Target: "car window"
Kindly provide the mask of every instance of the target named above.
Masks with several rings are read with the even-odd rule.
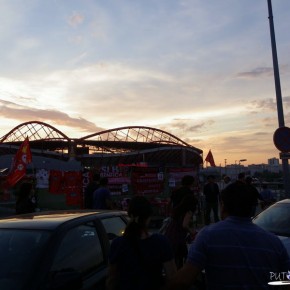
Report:
[[[38,260],[39,259],[49,237],[49,233],[45,231],[6,229],[1,229],[0,232],[0,287],[1,290],[17,290],[21,289],[25,283],[26,279],[31,272],[33,272]]]
[[[255,218],[253,220],[254,223],[266,230],[274,233],[278,235],[289,236],[290,236],[290,209],[289,205],[285,204],[275,204],[275,205],[268,208],[262,212]]]
[[[80,225],[68,231],[62,240],[59,247],[55,257],[53,263],[52,267],[50,271],[50,279],[52,279],[55,274],[62,272],[69,271],[73,271],[80,274],[83,279],[93,273],[101,266],[105,263],[103,251],[99,237],[96,229],[93,223],[89,223]]]
[[[115,238],[123,235],[126,226],[126,222],[119,216],[115,216],[111,217],[108,217],[104,218],[101,220],[108,235],[109,240],[111,241]]]

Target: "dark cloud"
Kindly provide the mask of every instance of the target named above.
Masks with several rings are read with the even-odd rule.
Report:
[[[191,123],[195,123],[195,121],[190,119],[174,119],[173,121],[166,125],[166,127],[171,128],[173,128],[173,130],[182,130],[184,134],[186,132],[190,133],[195,132],[199,132],[209,126],[213,124],[215,122],[212,120],[210,120],[194,124]]]
[[[205,141],[201,139],[191,138],[186,138],[182,140],[189,144],[194,145],[192,146],[198,147],[200,143],[201,145],[201,143]]]
[[[273,76],[273,68],[269,67],[259,67],[252,70],[253,71],[241,72],[236,75],[238,79],[239,78],[243,78],[250,79],[261,77],[266,77]]]
[[[0,110],[1,116],[6,118],[15,120],[19,120],[19,122],[34,121],[52,122],[57,125],[70,127],[75,128],[82,131],[95,132],[99,131],[104,129],[98,127],[93,123],[83,118],[72,118],[67,114],[59,111],[53,110],[49,110],[37,109],[25,106],[19,105],[15,103],[3,100],[0,100]]]
[[[252,79],[263,77],[273,77],[274,72],[272,67],[257,67],[250,71],[242,72],[238,73],[236,76],[237,78]],[[289,65],[285,64],[281,65],[280,64],[279,70],[280,74],[284,74],[289,72]]]
[[[269,134],[269,132],[256,132],[255,135],[261,136],[265,136]]]
[[[273,111],[277,109],[276,101],[273,100],[275,99],[270,98],[263,100],[259,100],[251,102],[250,105],[252,108],[257,109],[265,109]]]
[[[270,126],[272,129],[274,124],[278,124],[277,117],[268,117],[266,118],[265,118],[261,120],[263,125],[264,125],[264,126],[269,128]]]
[[[198,124],[188,127],[188,131],[193,132],[197,132],[199,131],[206,126],[206,123],[201,123],[199,124]]]

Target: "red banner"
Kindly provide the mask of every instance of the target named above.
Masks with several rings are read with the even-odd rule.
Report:
[[[51,170],[49,174],[49,192],[55,194],[63,194],[63,178],[64,172],[59,170]]]
[[[153,194],[155,195],[162,194],[164,186],[163,174],[156,168],[145,168],[139,167],[141,168],[135,168],[134,172],[132,174],[131,179],[132,177],[132,182],[133,192],[138,195],[142,195]]]
[[[21,145],[17,152],[13,162],[12,168],[10,172],[7,177],[6,181],[9,186],[13,186],[14,185],[21,179],[25,176],[27,164],[31,163],[32,161],[32,154],[31,154],[29,142],[28,137],[26,137],[24,141]]]
[[[212,152],[211,151],[210,149],[205,159],[206,162],[211,163],[209,164],[213,167],[216,167]]]

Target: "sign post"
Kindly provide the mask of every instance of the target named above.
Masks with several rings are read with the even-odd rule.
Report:
[[[277,53],[275,37],[274,24],[273,20],[272,5],[271,0],[267,0],[268,4],[269,19],[270,31],[271,38],[272,52],[273,63],[274,75],[275,83],[276,95],[277,109],[279,126],[280,128],[285,126],[284,119],[283,109],[282,98],[280,81],[279,70],[278,60]],[[283,175],[284,183],[284,187],[286,195],[289,199],[290,195],[290,185],[289,166],[288,159],[282,159]],[[278,135],[280,134],[279,132]]]

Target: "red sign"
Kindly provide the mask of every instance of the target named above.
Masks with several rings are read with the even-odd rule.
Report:
[[[164,187],[164,183],[163,176],[159,171],[157,168],[145,168],[139,167],[141,168],[135,168],[134,172],[132,174],[131,178],[133,190],[134,194],[141,195],[152,194],[159,195],[157,194],[162,194]]]

